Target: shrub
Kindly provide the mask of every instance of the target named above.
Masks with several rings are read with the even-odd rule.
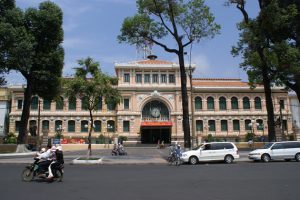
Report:
[[[255,134],[251,132],[248,132],[245,136],[246,143],[247,142],[251,140],[253,141],[255,137]]]
[[[208,142],[212,142],[214,139],[212,135],[213,134],[208,134],[207,141]]]
[[[11,132],[9,133],[8,133],[4,139],[4,144],[16,144],[17,142],[17,138],[15,134]]]
[[[129,139],[125,136],[119,136],[118,139],[119,143],[121,143],[122,145],[123,141],[127,141]]]
[[[100,134],[98,138],[99,145],[100,144],[104,144],[105,142],[105,136],[102,134]]]

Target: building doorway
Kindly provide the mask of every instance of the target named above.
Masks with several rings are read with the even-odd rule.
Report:
[[[167,143],[171,143],[171,127],[141,127],[141,143],[144,144],[157,144],[159,140],[161,144],[162,141],[164,141],[165,145]]]

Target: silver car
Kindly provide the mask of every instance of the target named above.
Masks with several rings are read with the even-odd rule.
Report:
[[[288,141],[284,142],[276,142],[268,143],[261,149],[257,149],[249,153],[248,158],[252,160],[256,161],[260,160],[264,162],[268,162],[271,160],[284,160],[288,161],[293,160],[300,161],[300,141]]]

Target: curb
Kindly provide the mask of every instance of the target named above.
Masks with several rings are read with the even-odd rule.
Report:
[[[10,153],[0,154],[0,157],[9,157],[20,156],[35,155],[36,155],[37,152],[29,152],[27,153]]]
[[[102,159],[102,158],[97,159],[99,160],[79,160],[79,158],[77,158],[73,160],[72,163],[72,164],[76,164],[74,165],[79,164],[89,165],[96,164],[103,164]]]

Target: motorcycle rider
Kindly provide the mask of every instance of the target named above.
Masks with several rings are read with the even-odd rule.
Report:
[[[53,155],[54,157],[54,152],[56,151],[56,147],[54,146],[52,146],[51,149],[49,149],[43,153],[39,154],[38,152],[38,157],[36,158],[40,159],[38,166],[39,164],[39,172],[44,171],[42,170],[49,166],[52,161]]]
[[[51,179],[53,178],[53,174],[52,172],[55,167],[60,165],[63,164],[64,164],[64,160],[63,155],[62,146],[58,146],[56,149],[55,154],[55,156],[54,156],[52,161],[48,168],[49,174],[47,178]]]

